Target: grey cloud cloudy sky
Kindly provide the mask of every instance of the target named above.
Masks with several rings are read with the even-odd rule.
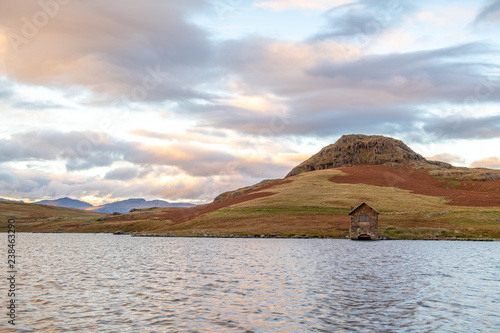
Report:
[[[475,23],[479,23],[487,21],[495,22],[496,23],[500,23],[500,1],[496,0],[497,1],[491,1],[487,2],[483,9],[479,12],[475,20]]]
[[[366,37],[379,34],[401,23],[408,15],[417,10],[417,6],[411,1],[402,0],[398,1],[361,0],[334,7],[325,13],[328,23],[326,30],[318,33],[313,38],[313,40],[335,39],[343,37],[351,37],[359,35],[366,35]]]
[[[138,197],[206,202],[221,192],[260,181],[264,178],[280,178],[305,158],[347,133],[386,134],[401,139],[425,156],[441,156],[458,165],[497,167],[500,143],[500,74],[498,58],[499,1],[387,1],[225,1],[103,1],[76,0],[66,3],[48,0],[44,4],[25,0],[0,3],[0,103],[3,120],[0,124],[0,197],[30,200],[68,196],[97,203],[114,199]]]

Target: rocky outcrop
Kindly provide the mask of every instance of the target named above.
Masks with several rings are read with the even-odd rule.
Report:
[[[324,148],[319,152],[290,171],[286,177],[293,176],[304,172],[341,167],[361,165],[372,165],[389,163],[428,162],[425,158],[416,153],[400,140],[382,136],[352,135],[344,135],[335,143]]]

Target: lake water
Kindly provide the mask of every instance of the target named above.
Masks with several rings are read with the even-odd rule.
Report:
[[[17,330],[10,330],[6,314],[0,317],[0,331],[33,332],[348,332],[500,332],[500,242],[398,241],[356,242],[347,240],[287,239],[146,238],[97,234],[41,234],[17,233]],[[1,249],[6,249],[7,234],[0,236]],[[2,293],[6,296],[7,282],[3,278]]]

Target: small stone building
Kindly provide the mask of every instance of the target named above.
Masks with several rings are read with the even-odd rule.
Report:
[[[352,208],[349,214],[351,216],[350,231],[350,240],[378,240],[378,218],[379,212],[366,203],[364,202],[355,208]]]

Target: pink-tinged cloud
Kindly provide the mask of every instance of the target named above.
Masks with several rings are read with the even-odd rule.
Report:
[[[496,157],[489,157],[481,160],[476,161],[471,164],[471,167],[479,167],[495,169],[500,169],[500,158]]]
[[[204,93],[192,89],[200,82],[197,76],[198,67],[203,65],[211,58],[212,50],[206,32],[188,21],[188,13],[203,11],[207,7],[203,0],[171,1],[156,1],[152,0],[125,2],[116,0],[100,1],[71,1],[61,4],[57,1],[21,1],[2,2],[0,13],[0,34],[8,39],[8,46],[4,48],[5,66],[9,79],[24,83],[60,87],[80,86],[88,89],[98,95],[125,96],[137,101],[162,100],[173,98],[203,97]],[[178,75],[183,72],[190,75]]]
[[[130,178],[132,167],[126,173],[124,169],[117,169],[113,176],[105,178],[84,176],[73,174],[59,174],[33,170],[26,170],[22,171],[9,168],[5,168],[0,171],[0,193],[3,198],[17,198],[29,201],[35,201],[41,199],[53,199],[68,196],[98,204],[104,201],[114,201],[126,199],[133,197],[141,197],[149,200],[160,199],[172,201],[211,202],[218,194],[256,183],[259,179],[237,174],[231,175],[200,177],[193,177],[185,174],[178,170],[165,170],[161,167],[150,168],[149,172],[140,167],[136,167],[136,173],[142,178]]]
[[[340,21],[334,20],[314,38],[300,42],[250,36],[214,42],[209,30],[195,24],[188,18],[207,9],[207,2],[200,0],[159,2],[152,0],[124,4],[117,0],[104,1],[73,1],[60,6],[58,13],[16,50],[11,45],[0,54],[5,60],[8,79],[17,82],[63,88],[78,87],[73,91],[89,90],[93,100],[120,108],[130,108],[130,102],[148,102],[175,101],[179,107],[172,112],[193,117],[203,126],[255,134],[270,130],[275,135],[336,135],[352,132],[393,134],[397,131],[407,133],[436,133],[444,129],[446,137],[496,137],[499,130],[468,126],[474,122],[495,123],[492,117],[468,119],[464,117],[460,131],[446,129],[448,120],[426,112],[426,105],[438,103],[463,103],[464,98],[480,96],[476,104],[500,101],[499,79],[486,80],[489,69],[495,67],[486,59],[496,52],[493,48],[478,42],[402,53],[369,55],[363,47],[356,44],[357,26],[373,20],[372,10],[385,10],[387,5],[368,0],[340,6],[347,12],[334,10],[328,18],[340,16]],[[31,18],[41,9],[37,2],[9,1],[2,4],[0,15],[0,35],[23,34],[23,17]],[[395,15],[382,30],[401,25],[406,14],[414,12],[417,5],[401,0],[398,8],[402,16]],[[273,96],[279,103],[265,101],[259,100],[263,96]],[[276,120],[276,110],[289,118]],[[295,5],[307,5],[301,1],[295,1]],[[0,96],[10,93],[0,91]],[[380,38],[375,34],[369,38]]]
[[[443,154],[438,154],[427,158],[428,160],[439,161],[449,163],[453,165],[456,164],[465,164],[465,159],[461,156],[453,154],[445,153],[441,153]]]

